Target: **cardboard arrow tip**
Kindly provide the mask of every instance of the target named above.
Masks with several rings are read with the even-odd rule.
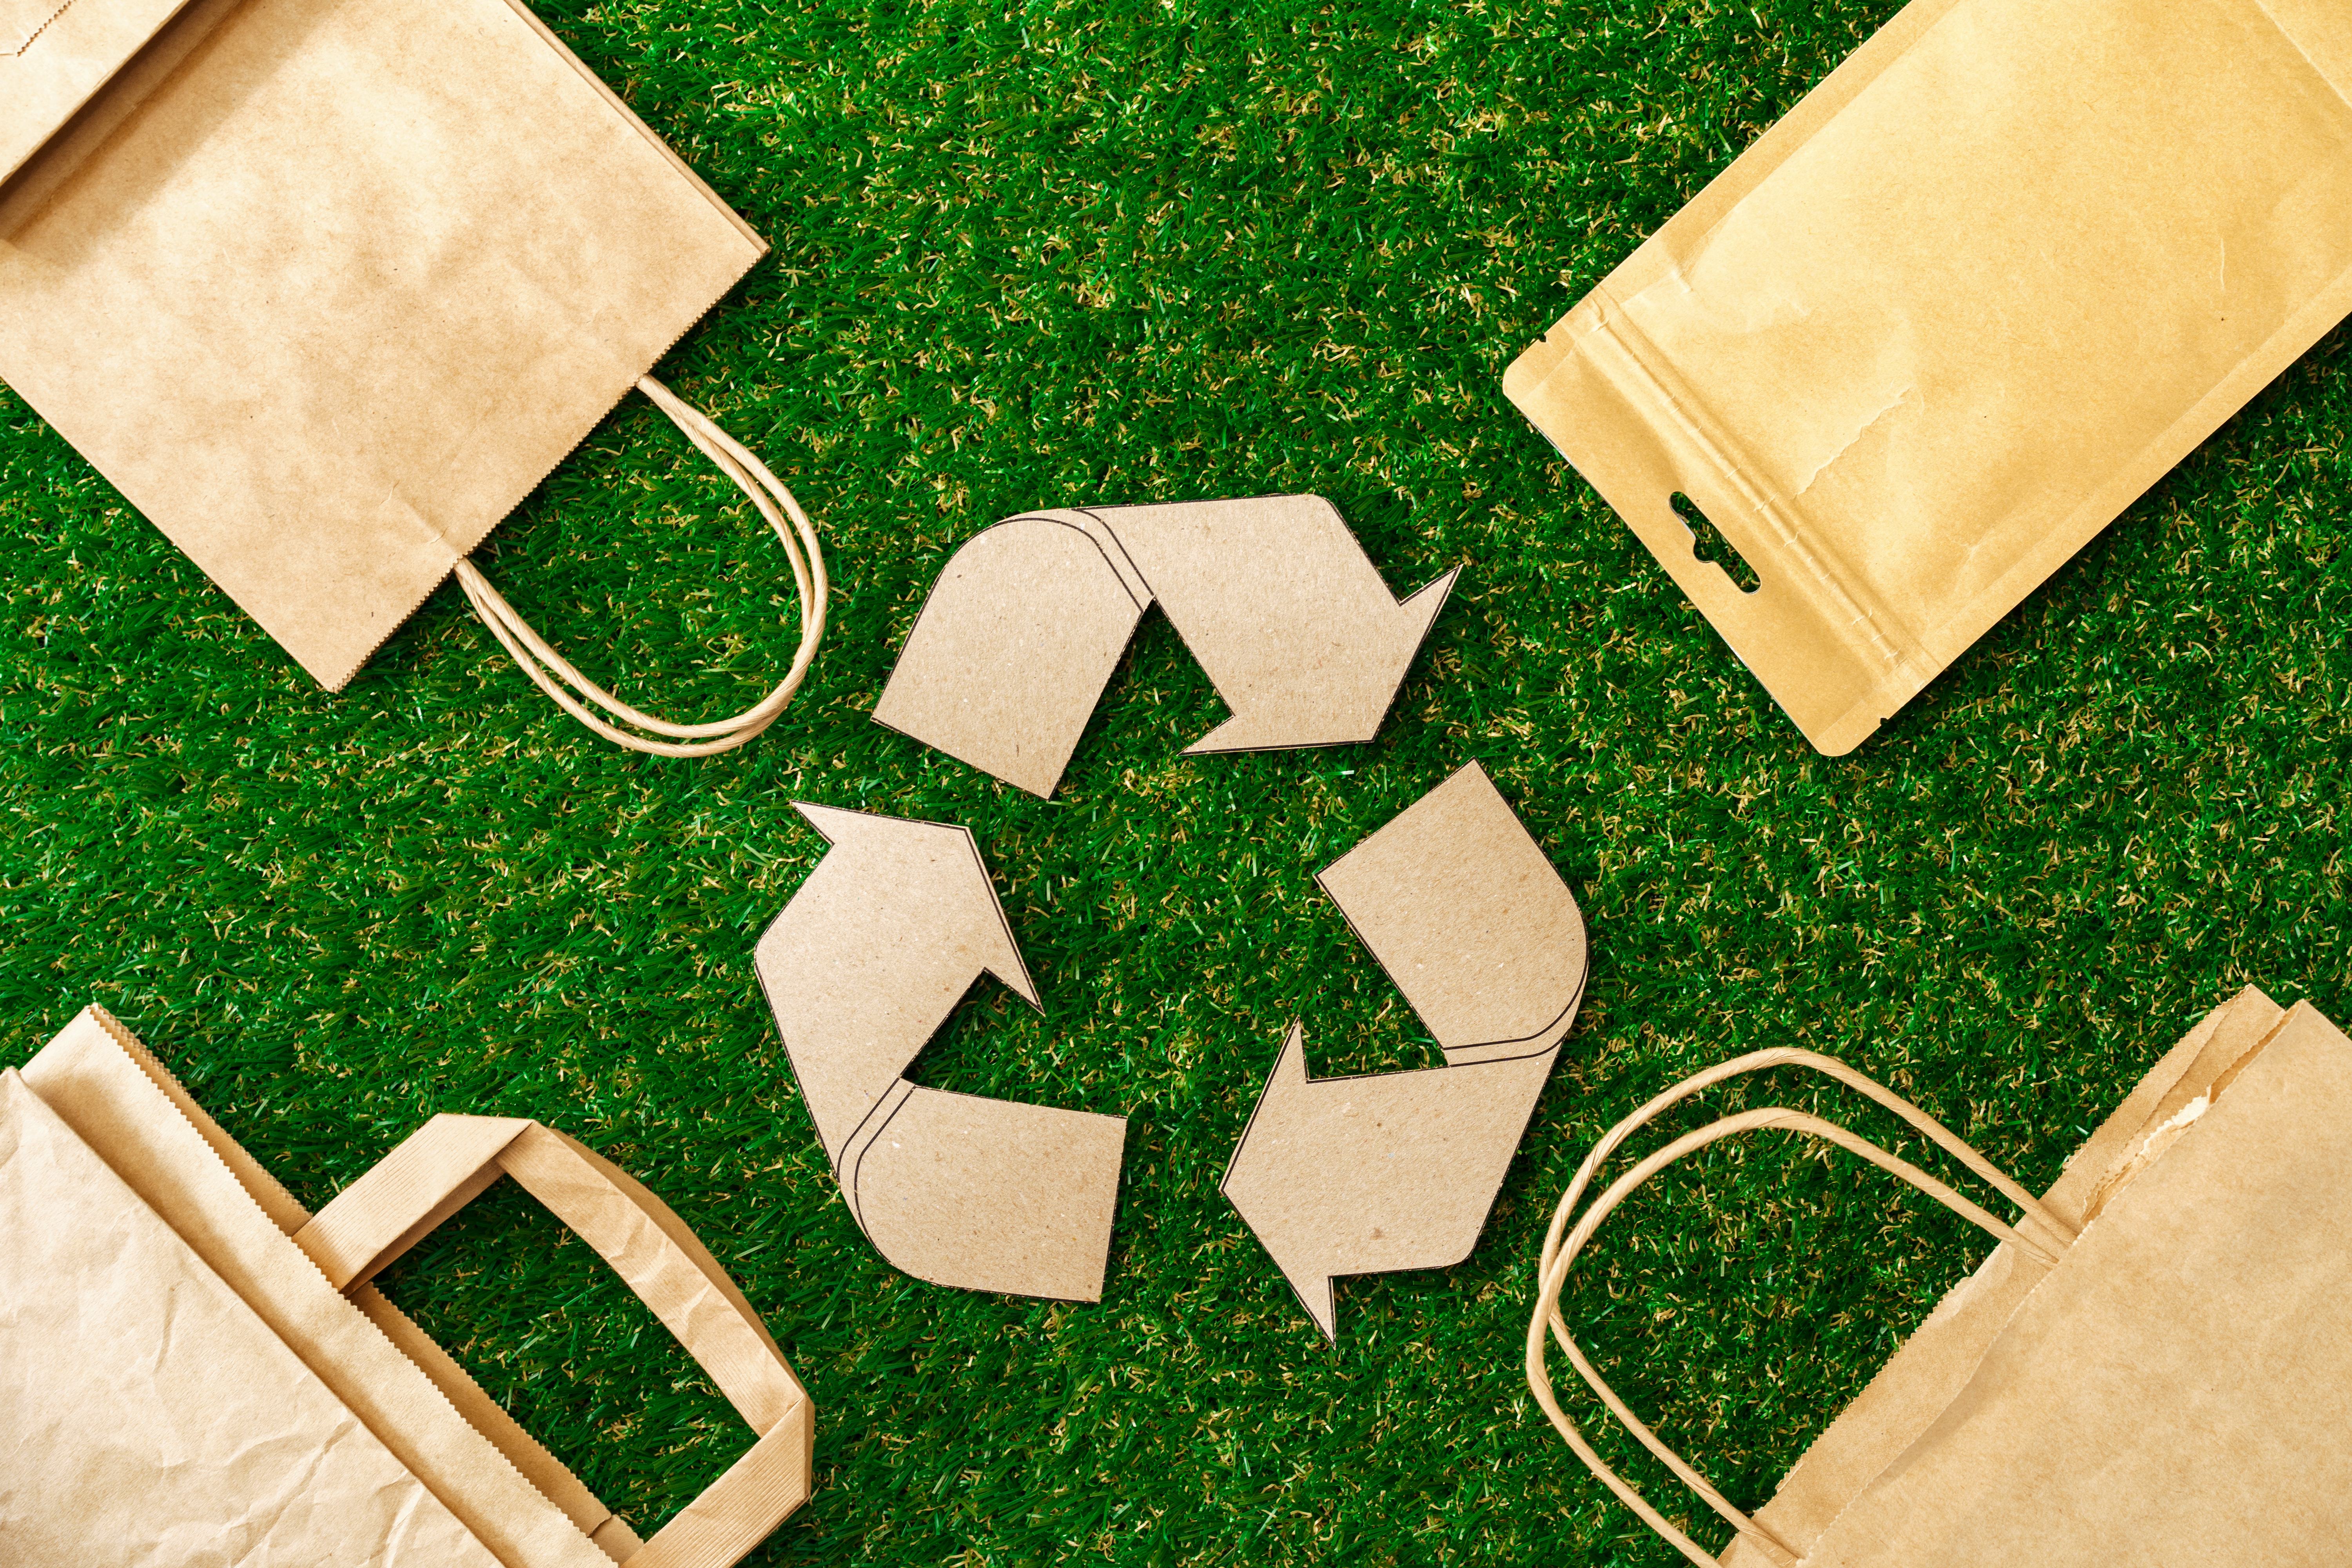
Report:
[[[1273,1215],[1251,1212],[1260,1206],[1268,1179],[1277,1180],[1275,1163],[1280,1157],[1252,1142],[1252,1132],[1262,1132],[1261,1122],[1273,1121],[1281,1104],[1307,1089],[1309,1079],[1304,1055],[1302,1021],[1294,1020],[1278,1058],[1267,1079],[1220,1188],[1256,1235],[1307,1312],[1324,1332],[1336,1344],[1336,1308],[1332,1279],[1324,1268],[1320,1246],[1295,1246],[1286,1228],[1271,1223]]]
[[[1462,569],[1456,566],[1393,606],[1393,615],[1379,630],[1367,626],[1360,658],[1348,659],[1349,676],[1311,709],[1301,709],[1296,701],[1263,701],[1243,694],[1233,699],[1236,711],[1228,721],[1184,749],[1185,755],[1369,742],[1375,737]]]
[[[791,804],[830,847],[841,847],[859,842],[906,840],[929,835],[952,834],[969,837],[967,830],[954,825],[889,816],[876,812],[825,805],[812,802],[795,801]]]
[[[1328,1276],[1318,1276],[1313,1280],[1292,1279],[1291,1282],[1310,1316],[1332,1344],[1336,1345],[1336,1314],[1334,1281]]]
[[[792,805],[828,844],[837,843],[841,834],[850,826],[840,820],[861,815],[847,809],[823,805],[804,801],[793,801]]]
[[[1375,738],[1395,692],[1393,687],[1376,704],[1358,712],[1329,715],[1317,727],[1303,729],[1297,713],[1286,710],[1239,712],[1182,751],[1186,756],[1365,743]]]
[[[1251,1117],[1229,1160],[1227,1170],[1220,1184],[1220,1191],[1239,1208],[1243,1206],[1234,1193],[1234,1184],[1250,1157],[1250,1134],[1276,1100],[1277,1089],[1304,1086],[1306,1076],[1303,1053],[1303,1020],[1294,1019],[1284,1045],[1253,1109]]]
[[[1269,1094],[1277,1082],[1288,1087],[1303,1086],[1307,1082],[1308,1074],[1304,1056],[1303,1035],[1303,1019],[1294,1019],[1268,1087]]]
[[[1042,1015],[1045,1011],[1039,992],[1018,951],[1008,933],[1005,951],[1009,961],[1005,967],[1000,967],[992,961],[989,966],[989,972]]]
[[[1270,723],[1247,714],[1237,714],[1184,749],[1182,754],[1188,756],[1258,750],[1282,749],[1287,742],[1282,738],[1289,727],[1283,723]]]
[[[1458,564],[1399,603],[1399,611],[1412,613],[1408,624],[1415,626],[1416,651],[1420,640],[1424,639],[1463,570]]]

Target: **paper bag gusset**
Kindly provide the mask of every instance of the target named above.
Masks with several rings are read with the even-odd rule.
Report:
[[[1626,1428],[1734,1529],[1723,1568],[2075,1568],[2170,1563],[2246,1568],[2340,1563],[2352,1520],[2352,1042],[2306,1003],[2284,1010],[2250,987],[2165,1055],[2039,1199],[2019,1188],[1914,1106],[1831,1059],[1783,1049],[1737,1059],[1675,1087],[1611,1131],[1579,1172],[1548,1236],[1528,1345],[1529,1380],[1551,1420],[1603,1481],[1694,1563],[1717,1562],[1607,1466],[1560,1405],[1546,1364],[1549,1336]],[[1634,1187],[1675,1160],[1727,1136],[1770,1127],[1805,1132],[1860,1153],[1972,1220],[2000,1242],[1979,1268],[1954,1288],[1857,1399],[1816,1440],[1753,1518],[1740,1511],[1638,1421],[1601,1379],[1558,1307],[1561,1287],[1600,1224]],[[1899,1112],[2022,1211],[2013,1226],[1841,1126],[1780,1107],[1746,1111],[1696,1130],[1635,1164],[1579,1215],[1597,1167],[1653,1116],[1705,1087],[1748,1070],[1785,1065],[1818,1067]]]
[[[814,1426],[810,1402],[750,1303],[678,1217],[643,1186],[562,1134],[523,1118],[436,1116],[312,1215],[207,1116],[138,1042],[98,1008],[89,1008],[21,1069],[0,1073],[0,1554],[15,1568],[126,1568],[169,1562],[412,1565],[415,1568],[726,1568],[755,1547],[808,1496]],[[750,1425],[757,1438],[739,1460],[647,1542],[603,1504],[368,1280],[500,1175],[511,1175],[615,1268]]]
[[[476,0],[72,0],[0,66],[0,375],[327,688],[338,690],[438,584],[456,572],[476,606],[542,689],[609,738],[669,755],[725,749],[771,723],[813,655],[822,627],[823,569],[808,519],[757,459],[648,377],[652,365],[765,254],[764,243],[518,2]],[[786,683],[747,714],[711,724],[676,724],[640,713],[578,674],[520,622],[465,558],[633,387],[642,387],[754,501],[790,551],[803,599],[803,647]],[[5,0],[4,31],[56,3]]]
[[[1623,519],[1818,749],[1837,755],[1860,742],[2352,309],[2352,16],[2338,0],[1915,0],[1508,367],[1505,391]],[[1686,494],[1756,574],[1752,593],[1696,553],[1675,496]]]

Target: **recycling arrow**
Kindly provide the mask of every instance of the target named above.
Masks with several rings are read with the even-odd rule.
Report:
[[[906,1081],[903,1074],[983,973],[993,973],[1034,1006],[1040,1003],[970,830],[795,802],[796,807],[832,847],[760,940],[753,958],[794,1073],[854,1217],[884,1258],[907,1273],[941,1285],[1060,1300],[1098,1300],[1101,1293],[1124,1141],[1124,1119],[935,1090]]]
[[[1144,611],[1158,602],[1234,715],[1187,750],[1191,753],[1343,744],[1371,740],[1460,569],[1456,567],[1399,604],[1330,502],[1316,495],[1026,513],[985,530],[957,551],[932,588],[875,710],[876,720],[1040,796],[1050,797]]]
[[[1465,1260],[1474,1247],[1557,1052],[1486,1064],[1315,1080],[1306,1071],[1302,1027],[1295,1023],[1227,1173],[1223,1187],[1320,1328],[1336,1341],[1335,1278],[1448,1266]]]
[[[1434,1036],[1448,1060],[1441,1068],[1315,1080],[1306,1071],[1303,1026],[1295,1022],[1226,1172],[1222,1189],[1266,1248],[1318,1325],[1336,1342],[1335,1278],[1458,1264],[1472,1251],[1582,996],[1587,966],[1585,928],[1573,895],[1476,763],[1456,773],[1320,874],[1318,880]]]

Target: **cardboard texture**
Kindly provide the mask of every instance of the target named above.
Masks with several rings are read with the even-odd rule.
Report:
[[[2352,15],[2334,0],[1915,0],[1509,367],[1505,391],[1617,511],[1817,748],[1835,755],[1854,747],[2352,308]],[[1694,552],[1695,535],[1669,502],[1687,495],[1755,573],[1753,593]]]
[[[9,1563],[31,1568],[235,1563],[672,1568],[736,1563],[808,1495],[814,1419],[807,1397],[749,1304],[678,1218],[641,1185],[562,1134],[525,1120],[438,1116],[313,1216],[217,1126],[128,1032],[95,1007],[85,1010],[21,1071],[0,1073],[0,1529]],[[648,1542],[641,1541],[366,1280],[502,1173],[513,1175],[614,1266],[759,1434],[747,1454]]]
[[[1222,1189],[1262,1242],[1319,1328],[1336,1342],[1335,1278],[1454,1265],[1470,1256],[1578,1007],[1587,974],[1586,929],[1573,895],[1478,763],[1466,765],[1322,872],[1318,879],[1444,1049],[1444,1068],[1314,1080],[1306,1071],[1303,1025],[1295,1022],[1229,1165]]]
[[[516,0],[73,0],[0,62],[0,375],[325,686],[336,689],[635,384],[661,355],[765,253],[762,242]],[[748,469],[663,403],[798,551],[803,545]],[[0,0],[0,34],[17,28],[51,0]]]
[[[967,828],[794,803],[832,847],[758,942],[753,961],[794,1073],[854,1218],[887,1261],[911,1276],[947,1287],[1068,1300],[1100,1300],[1124,1148],[1124,1118],[942,1091],[909,1083],[903,1074],[983,973],[993,973],[1034,1006],[1041,1005],[972,836]]]
[[[997,524],[966,542],[940,573],[875,710],[877,721],[1041,797],[1050,797],[1143,613],[1157,602],[1234,713],[1186,754],[1352,743],[1371,740],[1460,570],[1450,571],[1399,604],[1334,507],[1319,496],[1270,497],[1025,514]]]
[[[2352,1214],[2352,1043],[2306,1004],[2284,1011],[2252,987],[2214,1012],[2157,1064],[2038,1202],[2052,1223],[2027,1222],[1953,1289],[1866,1389],[1814,1443],[1752,1521],[1740,1517],[1677,1458],[1671,1463],[1738,1531],[1719,1560],[1729,1568],[1788,1564],[2081,1564],[2163,1561],[2234,1565],[2334,1563],[2352,1518],[2352,1447],[2344,1440],[2343,1394],[2352,1382],[2352,1264],[2341,1243]],[[1530,1347],[1530,1378],[1539,1377],[1547,1310],[1590,1225],[1580,1222],[1563,1250],[1555,1225]],[[1644,1162],[1586,1212],[1591,1219],[1646,1175],[1717,1132],[1706,1128]],[[1544,1374],[1538,1394],[1582,1454],[1591,1450],[1559,1413]],[[1603,1151],[1664,1104],[1692,1090],[1684,1085],[1622,1125]],[[1695,1562],[1715,1562],[1668,1523],[1662,1531]],[[1611,1474],[1603,1477],[1657,1526],[1665,1522]]]

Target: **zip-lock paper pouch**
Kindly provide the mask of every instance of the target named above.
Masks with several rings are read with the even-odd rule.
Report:
[[[20,1071],[0,1073],[0,1543],[9,1568],[137,1568],[165,1564],[373,1564],[396,1568],[726,1568],[760,1544],[809,1494],[813,1407],[756,1312],[677,1215],[635,1181],[561,1133],[528,1119],[437,1115],[312,1215],[215,1123],[130,1034],[95,1006],[85,1010]],[[511,1175],[613,1266],[741,1415],[756,1437],[736,1463],[646,1542],[532,1438],[368,1280],[501,1175]]]
[[[517,0],[0,0],[0,374],[327,688],[336,690],[451,573],[533,680],[608,739],[671,755],[739,745],[775,719],[813,658],[823,624],[824,571],[808,519],[754,457],[648,377],[651,365],[765,253],[764,244]],[[466,557],[635,385],[643,388],[751,499],[787,546],[802,596],[803,638],[790,675],[761,705],[715,724],[674,724],[639,712],[574,671],[509,609]]]
[[[1504,389],[1632,528],[1817,748],[1837,755],[1859,742],[2352,309],[2352,16],[2340,0],[1915,0],[1512,364]],[[1755,572],[1753,593],[1694,554],[1694,535],[1671,505],[1685,493]]]

